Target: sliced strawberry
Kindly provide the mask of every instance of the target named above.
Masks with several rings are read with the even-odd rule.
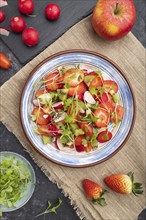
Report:
[[[89,73],[89,74],[85,76],[84,81],[88,87],[92,87],[95,88],[103,86],[103,81],[101,77],[96,73],[94,72],[93,72]]]
[[[48,81],[45,83],[47,91],[54,91],[60,88],[59,83],[57,81],[59,77],[59,73],[58,72],[54,72],[50,74],[44,79]]]
[[[54,136],[60,136],[61,134],[61,133],[58,129],[55,124],[49,124],[48,126],[48,130],[53,133]]]
[[[121,105],[117,105],[115,109],[115,111],[113,115],[113,117],[111,117],[111,121],[116,124],[117,124],[119,120],[122,120],[124,113],[124,109]]]
[[[84,147],[84,148],[86,152],[90,152],[92,149],[92,147],[91,142],[88,142],[87,147]]]
[[[75,96],[81,94],[83,94],[87,89],[86,84],[85,86],[84,82],[80,83],[77,87],[70,87],[68,90],[68,95],[71,96]]]
[[[48,125],[40,125],[39,127],[38,125],[38,129],[39,133],[43,136],[52,137],[55,135],[53,133],[48,130]]]
[[[101,102],[100,107],[106,109],[111,115],[113,111],[114,113],[115,106],[114,102],[112,100],[110,101],[105,102],[107,103],[102,103]]]
[[[83,187],[86,195],[89,200],[92,200],[93,203],[98,204],[102,206],[105,206],[106,204],[106,202],[104,198],[103,197],[102,198],[103,194],[107,191],[105,190],[98,184],[88,179],[84,179],[83,182]]]
[[[113,94],[118,92],[118,85],[115,81],[109,80],[104,80],[103,82],[103,86],[107,92],[109,92],[112,96]]]
[[[101,127],[107,127],[109,123],[110,120],[109,113],[106,109],[102,108],[98,108],[98,109],[94,111],[94,115],[97,117],[97,121],[95,123],[96,126],[100,128]]]
[[[84,152],[85,150],[84,146],[82,145],[78,146],[76,146],[76,151],[79,152]]]
[[[77,98],[82,101],[84,100],[84,93],[81,93],[77,95]]]
[[[85,134],[91,138],[93,135],[93,127],[87,123],[85,123],[79,122],[78,124],[81,129],[85,132]]]
[[[103,131],[99,133],[97,138],[98,142],[103,143],[109,141],[112,137],[112,133],[107,130]]]
[[[50,117],[44,118],[46,117],[42,117],[44,116],[44,111],[43,113],[42,109],[36,108],[35,107],[32,113],[34,115],[36,115],[36,123],[40,125],[47,125],[50,121]]]
[[[46,93],[48,91],[44,90],[38,90],[35,95],[37,98],[41,95]]]
[[[77,68],[72,68],[68,70],[64,73],[63,78],[64,76],[64,81],[65,83],[71,85],[69,86],[75,87],[81,83],[83,81],[84,77],[84,72],[81,70]]]
[[[82,143],[83,138],[84,140],[85,138],[85,136],[84,135],[80,135],[76,137],[75,140],[75,145],[78,146],[84,145]]]
[[[109,93],[105,92],[104,91],[102,95],[98,95],[96,99],[99,103],[100,104],[101,103],[105,103],[111,100],[112,98],[112,97]]]
[[[117,174],[109,176],[104,179],[104,181],[109,188],[118,193],[123,194],[128,194],[133,193],[135,195],[142,194],[143,192],[142,184],[140,183],[134,183],[134,176],[132,172],[127,173],[129,174]]]

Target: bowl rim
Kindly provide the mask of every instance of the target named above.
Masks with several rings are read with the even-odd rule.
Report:
[[[9,154],[10,156],[14,156],[19,159],[26,163],[28,166],[29,164],[29,168],[31,171],[34,179],[33,186],[34,186],[31,192],[28,197],[20,206],[13,208],[9,210],[9,208],[6,208],[8,209],[3,211],[2,209],[2,211],[3,213],[16,211],[17,210],[21,208],[27,204],[32,197],[34,193],[36,185],[36,177],[34,169],[30,162],[23,156],[20,154],[12,151],[8,151],[4,150],[6,151],[1,151],[0,154],[0,156],[4,154]]]
[[[19,111],[20,123],[26,138],[34,149],[45,158],[50,161],[54,163],[65,167],[76,168],[83,168],[93,166],[101,163],[111,158],[123,148],[123,147],[127,142],[133,130],[135,122],[136,116],[136,102],[134,93],[130,82],[128,78],[121,68],[113,61],[106,56],[103,55],[97,52],[91,51],[92,50],[78,49],[72,49],[70,50],[64,50],[56,53],[46,58],[37,65],[30,73],[26,81],[20,94]],[[23,94],[25,91],[26,86],[33,74],[44,64],[53,58],[64,54],[68,54],[69,53],[81,53],[90,54],[101,58],[113,65],[125,79],[128,85],[131,92],[132,97],[133,101],[133,116],[131,126],[127,135],[122,143],[115,151],[105,158],[96,162],[90,163],[92,164],[78,165],[70,165],[64,164],[53,159],[48,156],[35,146],[35,145],[29,137],[26,132],[23,125],[22,114],[21,108],[22,106],[22,98]]]

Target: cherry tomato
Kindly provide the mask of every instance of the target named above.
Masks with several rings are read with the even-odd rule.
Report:
[[[25,20],[20,16],[15,16],[11,18],[10,22],[10,26],[13,31],[17,33],[20,32],[22,32],[26,26]]]
[[[93,134],[93,127],[87,123],[83,123],[82,122],[78,123],[79,127],[85,132],[85,134],[91,138]]]
[[[109,123],[110,119],[110,117],[108,116],[110,116],[108,111],[106,109],[102,108],[99,107],[98,109],[94,111],[94,115],[97,117],[97,121],[95,123],[96,126],[100,128],[101,127],[107,127]]]
[[[45,9],[45,13],[46,17],[50,20],[57,20],[59,18],[60,14],[60,7],[56,4],[48,4]]]
[[[30,46],[34,46],[38,44],[39,38],[39,34],[38,32],[35,28],[31,27],[27,27],[29,28],[25,28],[22,33],[22,39],[23,41],[26,45],[32,47]]]
[[[34,9],[34,4],[32,0],[19,0],[18,5],[19,11],[23,14],[27,15],[32,13]]]
[[[6,17],[5,14],[1,9],[0,11],[0,23],[4,21]]]
[[[118,92],[118,85],[115,81],[109,80],[104,80],[103,82],[103,86],[107,92],[109,92],[112,96],[113,94]]]
[[[112,133],[107,130],[103,131],[99,133],[97,138],[98,142],[103,143],[109,141],[112,137]]]
[[[11,63],[9,59],[8,60],[8,56],[7,58],[1,51],[0,54],[0,68],[5,69],[9,69],[11,65]]]
[[[60,88],[59,83],[57,83],[58,78],[59,76],[58,72],[55,72],[50,74],[44,79],[48,81],[46,82],[45,86],[46,84],[46,89],[49,91],[55,91]]]

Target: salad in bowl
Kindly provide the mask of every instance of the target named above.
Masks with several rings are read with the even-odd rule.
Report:
[[[120,104],[120,96],[118,93],[118,84],[113,80],[104,79],[102,72],[98,69],[91,71],[81,68],[79,64],[72,66],[60,66],[55,70],[34,84],[34,87],[38,86],[38,88],[34,95],[33,104],[33,110],[31,116],[32,120],[34,123],[35,132],[42,137],[42,141],[44,145],[54,142],[57,149],[62,151],[79,152],[88,152],[96,150],[106,142],[110,141],[113,136],[112,130],[119,125],[122,120],[124,113],[124,107]]]
[[[56,163],[71,167],[83,167],[96,164],[108,159],[121,149],[128,139],[133,128],[135,115],[135,103],[133,93],[130,85],[124,73],[113,61],[102,55],[91,51],[81,50],[73,50],[69,51],[64,51],[53,55],[47,58],[35,67],[32,71],[23,89],[20,104],[20,118],[24,132],[31,144],[38,152],[46,158]]]

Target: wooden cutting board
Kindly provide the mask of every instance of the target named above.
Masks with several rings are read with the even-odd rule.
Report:
[[[52,0],[54,1],[48,0],[34,0],[35,9],[33,14],[37,16],[32,17],[26,16],[19,13],[18,6],[18,0],[7,0],[9,5],[2,8],[6,15],[6,20],[0,26],[10,29],[9,22],[12,16],[20,15],[24,18],[27,24],[27,27],[32,27],[36,28],[39,32],[40,36],[40,41],[38,45],[30,48],[24,45],[21,39],[22,35],[11,32],[8,37],[1,35],[1,38],[15,55],[19,60],[23,64],[25,64],[46,48],[49,45],[53,42],[58,38],[72,26],[85,17],[91,13],[95,4],[96,4],[97,0]],[[47,4],[56,2],[60,6],[61,10],[61,14],[60,18],[56,21],[50,21],[46,19],[44,11]]]

